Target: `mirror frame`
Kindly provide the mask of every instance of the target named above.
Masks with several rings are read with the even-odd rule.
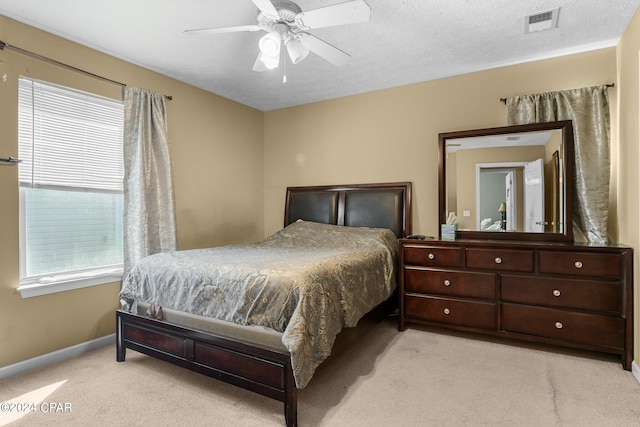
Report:
[[[565,215],[564,220],[565,228],[563,233],[504,232],[488,231],[456,231],[456,239],[507,240],[566,242],[573,242],[573,184],[574,144],[572,120],[520,125],[439,133],[439,216],[438,235],[442,240],[442,233],[440,224],[446,224],[446,175],[447,141],[463,138],[510,134],[526,132],[552,130],[562,130],[563,158],[563,171],[562,182],[564,198]]]

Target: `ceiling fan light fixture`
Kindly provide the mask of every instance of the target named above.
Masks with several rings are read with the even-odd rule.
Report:
[[[188,34],[211,34],[230,33],[250,31],[264,31],[268,33],[259,39],[259,52],[253,67],[253,71],[264,71],[278,67],[280,62],[280,56],[284,57],[283,44],[293,64],[299,63],[305,59],[310,52],[337,66],[347,65],[351,56],[345,52],[313,35],[306,32],[308,30],[369,21],[371,13],[371,9],[365,0],[346,0],[341,3],[304,11],[292,0],[251,0],[259,10],[256,20],[256,24],[217,28],[206,28],[183,31]]]
[[[265,64],[260,58],[261,54],[256,58],[256,60],[252,68],[253,70],[254,71],[259,72],[263,72],[268,70],[268,69]]]
[[[280,33],[277,31],[273,31],[268,33],[260,39],[259,44],[260,53],[257,59],[262,62],[267,69],[273,69],[277,68],[279,64],[282,39]]]
[[[293,64],[297,64],[306,58],[309,53],[309,49],[302,45],[302,43],[294,37],[291,37],[285,41],[285,46],[291,60]]]
[[[259,55],[259,60],[264,64],[267,69],[274,69],[278,68],[279,62],[279,56],[275,57],[268,56],[263,54]]]
[[[279,56],[280,52],[281,44],[281,37],[279,31],[273,31],[268,33],[260,39],[259,44],[259,48],[262,54],[271,57],[275,57]]]

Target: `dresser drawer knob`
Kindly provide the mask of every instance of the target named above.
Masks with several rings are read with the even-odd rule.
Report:
[[[583,263],[579,261],[576,261],[574,264],[576,268],[581,269],[583,267]]]
[[[450,286],[451,284],[450,280],[446,279],[445,281],[444,279],[444,285],[446,286]]]
[[[561,295],[561,291],[557,289],[555,289],[554,291],[553,289],[553,294],[555,297],[559,297]]]
[[[563,328],[563,324],[562,323],[558,321],[559,322],[555,322],[555,326],[557,329],[561,329]]]
[[[450,310],[449,308],[445,308],[443,311],[445,315],[449,315],[450,314]]]
[[[494,261],[495,261],[496,264],[500,264],[502,263],[502,259],[500,257],[496,257]]]
[[[433,253],[429,253],[428,255],[428,259],[431,260],[435,259],[435,255]]]

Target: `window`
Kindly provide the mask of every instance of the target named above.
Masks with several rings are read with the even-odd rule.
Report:
[[[122,102],[27,78],[19,78],[18,132],[20,165],[19,170],[20,200],[20,291],[23,297],[38,295],[119,280],[122,271],[123,149],[124,106]]]

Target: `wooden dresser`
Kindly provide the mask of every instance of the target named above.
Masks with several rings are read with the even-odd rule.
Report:
[[[620,246],[599,246],[559,243],[544,243],[508,241],[457,240],[453,241],[401,239],[399,298],[399,329],[404,330],[407,322],[411,322],[516,339],[611,353],[620,355],[624,369],[630,370],[633,357],[632,248]]]

